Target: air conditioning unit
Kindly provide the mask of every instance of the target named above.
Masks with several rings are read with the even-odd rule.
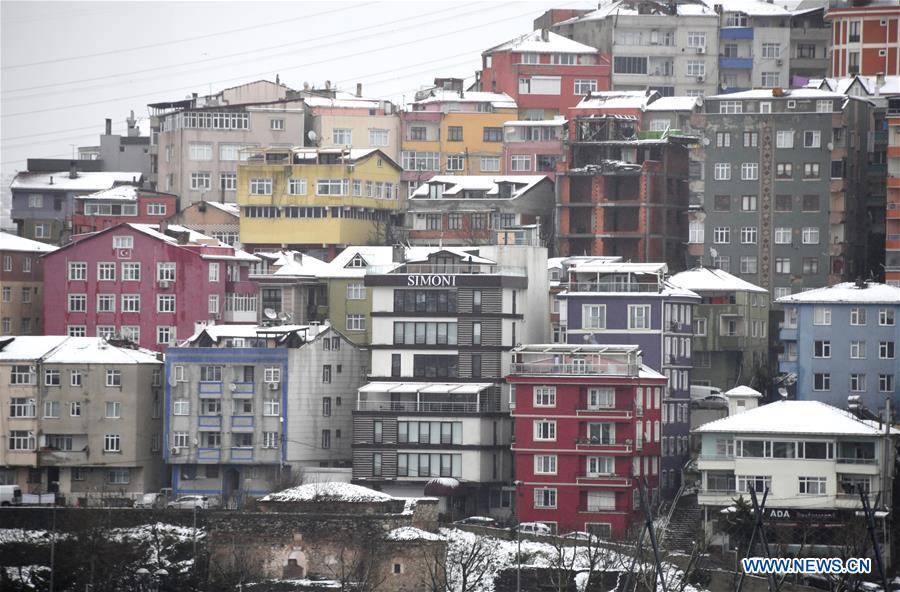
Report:
[[[268,385],[269,390],[274,391],[278,391],[279,387],[280,386],[278,382],[269,382]]]
[[[211,320],[219,320],[220,318],[220,313],[211,313],[210,316]]]
[[[170,451],[171,453],[171,455],[176,456],[180,454],[180,448],[176,447],[172,447]]]
[[[783,60],[779,58],[775,60],[777,66],[782,66],[783,64]]]
[[[697,53],[698,54],[705,54],[706,52],[706,46],[696,47]]]
[[[237,389],[237,385],[233,382],[231,382],[229,388],[231,392],[235,392]]]
[[[697,82],[701,82],[701,83],[705,81],[705,76],[703,75],[698,75],[696,78]]]
[[[170,286],[170,282],[167,280],[159,280],[158,283],[158,287],[164,289],[168,289]]]
[[[353,172],[355,168],[355,164],[353,163],[347,163],[346,166],[346,170],[349,172]]]

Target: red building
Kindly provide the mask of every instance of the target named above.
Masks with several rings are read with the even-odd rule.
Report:
[[[517,481],[517,517],[519,522],[543,522],[555,527],[558,532],[589,531],[603,537],[621,538],[635,524],[639,523],[638,482],[646,478],[650,504],[658,498],[660,454],[661,404],[668,382],[664,376],[642,365],[640,348],[633,345],[580,345],[542,344],[514,348],[510,374],[507,379],[511,386],[511,413],[514,419],[515,441],[513,448]]]
[[[825,19],[832,23],[832,44],[830,77],[838,77],[859,75],[900,75],[900,7],[896,0],[880,0],[866,3],[842,2],[832,2],[825,15]]]
[[[568,115],[568,110],[578,104],[583,97],[594,91],[610,89],[611,57],[601,54],[594,48],[574,41],[542,28],[487,50],[482,55],[483,65],[479,83],[481,90],[507,94],[515,99],[520,111],[520,119],[543,120],[558,115]]]
[[[121,224],[95,233],[75,237],[73,242],[43,257],[45,284],[43,304],[45,334],[54,335],[122,337],[150,349],[161,350],[192,335],[198,323],[257,323],[257,285],[249,280],[250,266],[258,261],[256,257],[186,228],[172,225]]]
[[[72,233],[77,235],[105,229],[123,223],[142,223],[157,224],[178,212],[178,196],[171,194],[142,189],[131,185],[120,185],[103,191],[75,197],[72,218]]]

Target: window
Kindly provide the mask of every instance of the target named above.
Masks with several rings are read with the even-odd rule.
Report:
[[[815,194],[809,195],[802,195],[802,212],[818,212],[820,208],[820,201],[819,196]]]
[[[557,455],[534,455],[534,474],[545,474],[554,475],[557,471]]]
[[[855,326],[866,325],[866,309],[859,307],[853,307],[850,311],[850,324]]]
[[[587,329],[606,329],[606,305],[590,304],[586,304],[582,306],[582,328]]]
[[[879,359],[895,359],[895,341],[884,341],[879,343]]]
[[[270,120],[270,130],[275,131],[283,131],[285,128],[285,120],[281,118],[274,118]]]
[[[83,325],[67,325],[67,335],[73,337],[86,337],[86,327]],[[5,322],[9,319],[4,319]]]
[[[823,113],[829,113],[833,111],[833,104],[831,100],[816,100],[816,112]],[[814,52],[814,46],[812,46]]]
[[[587,408],[592,410],[613,408],[615,405],[615,390],[612,388],[593,388],[588,389],[587,398]]]
[[[743,134],[743,143],[744,147],[751,148],[756,148],[758,145],[758,132],[750,131],[744,131]]]
[[[556,407],[556,387],[550,386],[535,386],[533,391],[534,399],[534,407]]]
[[[789,149],[793,148],[794,130],[777,130],[776,133],[776,148],[784,148]]]
[[[792,228],[788,227],[776,227],[774,231],[774,238],[775,244],[791,244],[792,240]]]
[[[706,32],[688,32],[687,41],[687,46],[691,48],[706,48]]]
[[[211,174],[208,172],[191,172],[190,185],[191,190],[200,191],[209,191],[211,188]]]
[[[757,211],[757,195],[743,195],[741,198],[741,211]]]
[[[237,174],[233,172],[224,172],[219,175],[220,184],[219,182],[220,190],[227,191],[236,191],[237,185]]]
[[[894,392],[894,374],[879,374],[879,392]]]
[[[190,401],[186,399],[176,399],[173,403],[173,415],[181,415],[183,416],[190,415]]]
[[[613,70],[615,74],[641,74],[646,75],[648,70],[647,68],[648,60],[646,57],[636,57],[614,56]]]
[[[714,180],[730,180],[731,176],[731,163],[715,163],[714,168]]]
[[[536,488],[534,491],[534,508],[556,508],[557,500],[557,490],[554,488]]]
[[[465,166],[465,155],[461,154],[455,154],[447,156],[447,171],[460,171],[464,170]]]
[[[879,326],[895,326],[895,313],[894,309],[888,308],[880,308],[879,311]]]
[[[374,128],[369,130],[369,146],[374,147],[383,147],[389,145],[389,130],[387,129]]]
[[[503,136],[503,132],[502,128],[498,127],[483,127],[483,142],[502,142]]]
[[[782,258],[775,258],[775,274],[791,274],[791,259],[786,257]]]
[[[804,147],[809,148],[819,148],[821,145],[821,132],[818,130],[808,130],[804,132]]]
[[[328,384],[326,383],[331,383],[332,375],[332,367],[329,363],[328,365],[323,365],[322,370],[322,382]]]
[[[121,297],[121,310],[123,313],[128,312],[140,312],[140,294],[123,294]]]
[[[866,342],[858,340],[851,340],[850,343],[850,359],[866,359]]]
[[[814,314],[813,325],[831,325],[831,309],[827,307],[816,306],[814,309]]]
[[[361,314],[348,314],[346,317],[346,331],[365,331],[367,323],[365,315]]]
[[[598,89],[597,80],[591,79],[575,79],[574,84],[574,95],[586,95],[597,90]]]
[[[831,378],[830,373],[814,373],[814,391],[829,391],[831,386]]]
[[[157,262],[157,281],[162,282],[162,281],[173,282],[176,280],[176,263],[172,262]]]
[[[263,401],[263,415],[269,417],[276,417],[280,416],[280,401],[273,399],[268,399]]]
[[[814,342],[814,358],[831,358],[831,345],[830,341],[822,340],[818,340]]]
[[[9,451],[30,451],[35,449],[35,438],[32,432],[20,430],[11,430],[9,433]]]
[[[191,142],[189,145],[189,159],[193,161],[208,161],[212,160],[212,144],[208,143],[203,143]]]
[[[349,188],[349,179],[318,179],[316,183],[316,194],[320,196],[344,196],[348,194]]]
[[[463,141],[463,126],[448,126],[448,130],[447,137],[448,141],[452,141],[459,142]]]
[[[121,403],[116,401],[110,401],[105,403],[105,417],[109,419],[117,419],[121,418],[120,411],[121,413]]]
[[[121,452],[121,437],[117,434],[106,434],[104,437],[104,452]]]
[[[68,281],[85,281],[87,278],[87,264],[83,262],[68,262]]]
[[[703,244],[705,240],[705,226],[703,220],[691,220],[689,224],[689,243],[696,244]]]
[[[587,457],[587,470],[588,476],[610,475],[614,473],[615,459],[612,457]]]
[[[818,179],[820,175],[820,165],[817,163],[804,163],[804,179]]]
[[[705,62],[700,60],[687,60],[687,76],[694,76],[698,77],[705,76]]]
[[[333,128],[332,133],[332,143],[338,145],[345,145],[347,146],[352,145],[352,130],[347,128]]]
[[[511,158],[511,170],[516,172],[531,171],[531,155],[513,155]]]
[[[481,156],[480,159],[480,168],[482,172],[499,172],[500,168],[500,156]]]
[[[628,328],[631,330],[650,330],[650,321],[651,305],[628,305]]]
[[[714,233],[713,242],[716,244],[730,244],[730,227],[714,227]]]
[[[866,388],[866,374],[852,373],[849,376],[849,387],[851,392],[865,392]]]
[[[741,168],[741,180],[758,180],[759,167],[759,163],[742,163]]]
[[[273,185],[272,178],[251,178],[249,181],[249,191],[250,195],[271,195]]]
[[[826,487],[827,477],[799,477],[799,493],[802,495],[826,495]]]
[[[156,344],[167,344],[171,343],[174,339],[174,327],[166,326],[156,326]]]
[[[303,178],[290,178],[288,185],[289,190],[289,194],[294,195],[307,195],[307,179]]]
[[[719,101],[719,114],[742,114],[742,101]]]
[[[804,227],[802,230],[802,244],[819,244],[819,227]]]
[[[59,401],[44,401],[44,410],[43,417],[49,419],[54,419],[59,418]]]
[[[753,226],[748,227],[741,227],[741,244],[756,244],[758,232],[757,227]]]
[[[740,261],[740,274],[757,274],[757,265],[758,261],[756,256],[741,256]]]
[[[68,294],[68,308],[69,312],[86,312],[86,294]]]
[[[556,53],[552,54],[551,61],[552,64],[563,65],[575,65],[577,62],[577,56],[574,54],[562,54]]]
[[[780,76],[778,72],[761,72],[761,86],[765,88],[772,88],[776,87],[780,85]]]
[[[731,134],[728,132],[716,132],[716,147],[731,147]]]
[[[536,420],[534,423],[534,440],[541,441],[556,441],[556,422],[552,420]]]

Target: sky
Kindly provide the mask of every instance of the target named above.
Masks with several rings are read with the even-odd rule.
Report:
[[[26,158],[71,158],[78,145],[98,145],[106,117],[113,119],[113,133],[124,132],[129,111],[146,123],[148,103],[186,98],[193,92],[203,95],[257,79],[279,79],[292,88],[302,88],[304,81],[322,87],[327,80],[351,92],[362,82],[364,96],[401,101],[438,76],[473,78],[483,50],[531,30],[533,20],[551,7],[592,8],[596,3],[583,1],[538,1],[282,2],[149,2],[1,1],[0,6],[0,157],[2,161],[2,194],[8,200],[8,185],[16,171],[25,170]]]

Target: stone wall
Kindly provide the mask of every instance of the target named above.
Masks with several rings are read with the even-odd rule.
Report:
[[[16,528],[32,530],[51,530],[55,519],[56,529],[60,531],[76,531],[97,526],[109,528],[126,528],[159,522],[169,524],[188,527],[194,524],[193,511],[183,510],[112,508],[87,508],[57,507],[54,513],[53,507],[2,507],[0,511],[0,528]],[[208,515],[221,512],[197,511],[197,528],[205,528]]]

